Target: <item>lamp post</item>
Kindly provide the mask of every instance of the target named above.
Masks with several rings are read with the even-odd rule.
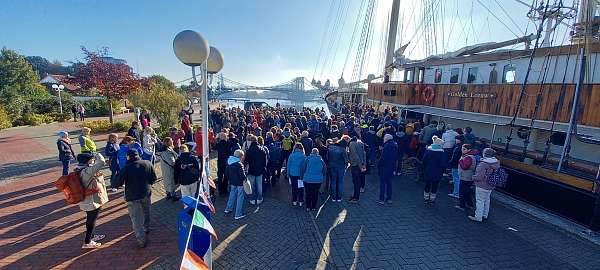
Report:
[[[203,153],[202,162],[205,174],[207,178],[210,174],[209,163],[208,123],[209,110],[207,89],[208,83],[208,74],[214,74],[219,72],[223,66],[223,56],[215,47],[209,47],[208,42],[197,32],[190,30],[184,30],[176,35],[173,42],[173,47],[176,57],[183,63],[191,67],[193,80],[197,87],[198,83],[195,67],[199,65],[202,79],[200,87],[202,112],[202,137]],[[210,247],[205,257],[205,261],[212,270],[212,247]],[[209,191],[208,181],[202,178],[203,191]]]
[[[59,103],[60,109],[60,113],[63,114],[63,112],[61,96],[60,92],[63,91],[64,87],[64,85],[60,84],[61,85],[53,84],[52,83],[52,88],[56,91],[58,92]]]

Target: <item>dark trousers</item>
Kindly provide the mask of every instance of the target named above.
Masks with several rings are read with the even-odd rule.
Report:
[[[460,195],[459,196],[459,203],[460,207],[464,208],[468,206],[468,207],[472,207],[474,206],[472,198],[472,192],[471,188],[473,184],[473,181],[465,181],[461,180],[460,182],[459,191]]]
[[[438,189],[439,183],[439,181],[436,181],[426,180],[426,182],[424,190],[427,193],[431,193],[436,194]]]
[[[73,117],[75,122],[77,122],[77,117],[78,119],[77,112],[73,112],[73,116],[75,117]]]
[[[100,208],[99,208],[92,211],[86,211],[86,227],[85,242],[86,244],[90,243],[91,240],[93,236],[93,232]]]
[[[287,161],[291,153],[291,150],[282,150],[281,162],[282,166],[285,166],[287,171]]]
[[[289,175],[292,189],[292,201],[295,202],[303,202],[304,200],[304,188],[299,188],[298,185],[299,180],[299,176],[290,176]]]
[[[318,201],[319,188],[320,188],[321,183],[304,183],[306,190],[306,208],[309,209],[316,209]]]
[[[361,170],[359,166],[351,166],[351,171],[353,186],[354,187],[353,192],[353,198],[358,200],[360,195],[360,188],[364,188],[364,175]]]
[[[228,181],[225,176],[225,173],[227,164],[224,162],[218,162],[217,167],[217,174],[218,188],[219,194],[224,195],[228,194]]]
[[[60,161],[62,162],[63,169],[62,171],[62,175],[64,176],[68,175],[69,171],[69,168],[70,160],[68,159]]]
[[[380,192],[379,199],[380,201],[384,201],[391,200],[392,190],[392,184],[391,182],[393,175],[392,173],[389,173],[385,174],[380,174]]]

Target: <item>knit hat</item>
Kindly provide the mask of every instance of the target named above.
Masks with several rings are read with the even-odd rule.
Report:
[[[95,157],[94,156],[94,155],[90,153],[82,153],[78,155],[77,156],[77,160],[79,164],[83,165],[87,165],[88,161]]]
[[[58,137],[61,138],[65,138],[68,133],[65,131],[59,131],[57,134]]]
[[[393,136],[390,134],[385,134],[384,138],[383,139],[384,143],[388,141],[393,139]]]
[[[441,139],[437,136],[433,136],[432,138],[433,142],[433,144],[441,145],[443,144],[443,140]]]

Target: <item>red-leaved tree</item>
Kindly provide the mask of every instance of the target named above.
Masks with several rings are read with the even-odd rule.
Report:
[[[73,80],[84,89],[97,89],[108,101],[110,113],[110,122],[113,123],[113,110],[112,101],[122,99],[134,90],[140,88],[140,80],[137,74],[133,73],[130,67],[123,63],[118,63],[110,62],[104,59],[97,53],[91,52],[82,46],[82,50],[85,56],[86,62],[80,67]]]

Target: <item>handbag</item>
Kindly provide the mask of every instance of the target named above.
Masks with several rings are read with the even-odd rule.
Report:
[[[243,182],[243,186],[244,192],[248,195],[252,194],[252,187],[250,181],[247,179],[246,178]]]

